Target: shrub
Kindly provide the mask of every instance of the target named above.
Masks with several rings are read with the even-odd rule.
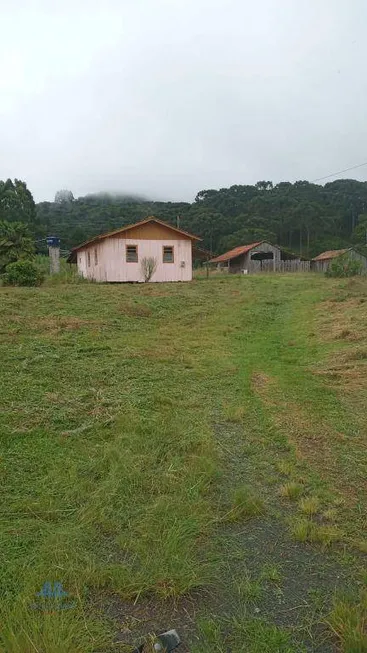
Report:
[[[33,238],[30,233],[27,225],[19,222],[14,222],[0,221],[0,273],[5,273],[7,265],[8,265],[19,260],[29,260],[34,258],[34,245]]]
[[[141,262],[141,271],[145,282],[149,282],[154,274],[157,268],[157,260],[153,257],[144,257]]]
[[[18,260],[18,261],[8,264],[6,268],[6,272],[3,276],[3,280],[6,285],[19,286],[37,286],[41,284],[43,280],[43,276],[35,263],[29,260]]]
[[[362,268],[362,263],[358,260],[353,259],[350,255],[345,254],[334,259],[330,264],[325,274],[329,277],[350,277],[355,276],[361,274]]]

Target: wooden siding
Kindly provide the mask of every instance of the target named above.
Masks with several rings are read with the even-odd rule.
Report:
[[[151,280],[152,282],[187,281],[192,280],[192,242],[190,238],[172,239],[172,231],[170,231],[171,238],[162,240],[154,239],[138,239],[134,233],[134,238],[121,237],[114,236],[105,239],[97,244],[93,243],[77,253],[78,270],[82,276],[101,282],[140,282],[144,281],[140,263],[144,257],[154,257],[157,262],[157,268]],[[137,246],[138,256],[138,262],[126,262],[126,248],[127,244]],[[163,263],[163,246],[169,246],[174,248],[174,261],[169,263]],[[94,250],[97,249],[97,264],[95,264]],[[88,265],[88,250],[90,254],[90,265]]]
[[[344,254],[338,257],[335,257],[331,259],[327,259],[315,261],[312,260],[311,269],[316,272],[326,272],[326,271],[331,263],[343,257],[349,258],[360,261],[362,264],[362,272],[366,274],[367,268],[367,258],[359,253],[352,249],[348,251]]]
[[[290,272],[294,273],[297,272],[304,273],[309,272],[311,266],[310,261],[302,261],[298,259],[294,259],[292,260],[278,261],[276,267],[275,272],[283,273]],[[262,267],[257,269],[256,272],[267,273],[274,272],[273,264],[273,260],[264,260],[262,263]],[[255,264],[255,261],[251,262]],[[258,260],[256,263],[260,263]]]
[[[122,234],[116,234],[113,238],[119,238],[123,237],[128,238],[133,238],[141,240],[171,240],[175,238],[175,235],[173,231],[164,225],[155,222],[151,222],[143,225],[133,226]],[[180,235],[178,239],[191,241],[190,236]]]
[[[269,243],[264,242],[253,248],[248,252],[236,258],[229,261],[229,273],[239,273],[245,270],[250,274],[261,270],[261,262],[257,260],[253,260],[252,257],[255,254],[262,253],[273,254],[273,258],[265,260],[264,263],[267,263],[272,266],[274,272],[276,270],[277,266],[281,259],[281,251],[278,247],[274,246]]]

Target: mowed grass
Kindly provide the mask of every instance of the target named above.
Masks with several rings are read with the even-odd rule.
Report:
[[[87,286],[31,290],[1,290],[2,312],[2,367],[3,401],[1,422],[2,444],[2,586],[5,614],[14,606],[16,626],[8,615],[5,619],[14,631],[28,617],[36,593],[46,581],[61,581],[78,603],[78,610],[62,611],[57,617],[67,624],[76,620],[77,611],[84,618],[84,603],[92,591],[105,589],[131,600],[153,591],[163,597],[179,595],[207,582],[210,575],[210,544],[206,541],[215,516],[210,495],[218,470],[209,422],[214,392],[219,396],[220,377],[231,372],[213,315],[210,323],[205,312],[213,309],[211,296],[205,287],[183,286]],[[55,643],[48,642],[49,633],[30,633],[35,646],[55,651],[94,650],[106,637],[106,628],[83,627],[80,634],[66,637],[63,625]],[[26,650],[23,635],[20,644],[5,643],[7,650]]]
[[[336,281],[313,275],[199,279],[191,284],[108,285],[58,285],[36,289],[0,289],[2,389],[1,436],[1,576],[2,650],[12,653],[37,651],[50,653],[131,650],[113,642],[117,624],[106,611],[96,610],[97,597],[113,595],[132,605],[148,596],[171,600],[207,587],[219,587],[223,563],[215,534],[231,522],[251,528],[251,520],[275,514],[294,539],[325,550],[334,547],[356,573],[365,541],[366,459],[365,409],[367,394],[364,321],[366,317],[366,280]],[[222,621],[211,616],[197,623],[203,650],[296,651],[286,630],[242,615]],[[327,623],[345,653],[363,652],[363,600],[350,606],[350,624],[339,625],[350,604],[344,599]],[[250,462],[246,482],[228,473],[217,423],[233,428],[231,459],[236,459],[237,444],[246,447]],[[46,582],[62,582],[73,608],[40,605],[35,595]]]

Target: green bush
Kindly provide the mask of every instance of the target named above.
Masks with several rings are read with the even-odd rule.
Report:
[[[326,271],[326,276],[331,277],[350,277],[355,276],[361,274],[362,270],[362,264],[359,260],[353,259],[350,255],[346,254],[333,260]]]
[[[41,284],[43,280],[43,276],[35,263],[29,260],[19,260],[7,265],[5,274],[3,276],[3,281],[5,285],[20,286],[37,286]]]

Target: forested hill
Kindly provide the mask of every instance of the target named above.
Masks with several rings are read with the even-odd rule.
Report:
[[[218,190],[203,190],[198,193],[193,203],[154,202],[126,197],[116,197],[102,194],[55,202],[43,202],[37,205],[38,236],[54,233],[61,237],[63,248],[68,249],[93,236],[139,220],[151,215],[176,225],[178,216],[180,227],[203,238],[202,246],[214,252],[221,252],[240,244],[266,239],[307,256],[316,254],[326,249],[336,248],[353,243],[362,245],[366,242],[367,220],[367,183],[354,180],[338,180],[321,186],[304,181],[294,183],[282,182],[275,186],[270,182],[259,182],[255,185],[238,185]]]

